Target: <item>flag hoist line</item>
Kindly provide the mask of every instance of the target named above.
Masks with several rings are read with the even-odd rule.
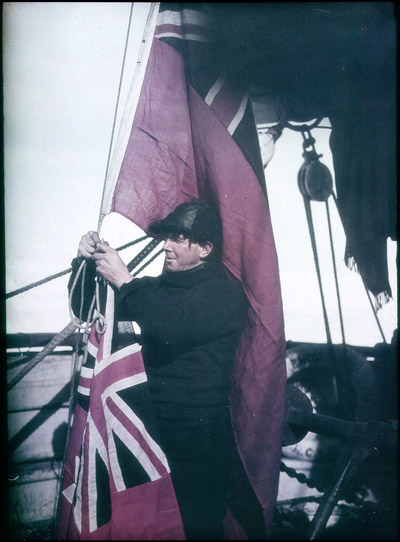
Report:
[[[122,116],[119,139],[114,149],[114,156],[111,160],[117,115],[123,78],[130,32],[134,2],[131,6],[120,77],[107,161],[98,222],[97,231],[99,237],[104,217],[111,212],[112,195],[115,186],[129,136],[129,127],[133,121],[144,77],[145,70],[149,56],[151,44],[159,9],[159,3],[152,3],[148,15],[133,79],[128,98],[128,103]],[[104,317],[100,312],[99,291],[100,285],[100,279],[96,277],[96,289],[89,310],[86,321],[82,320],[84,293],[84,281],[86,270],[86,262],[82,261],[69,294],[69,307],[71,319],[68,329],[74,332],[76,328],[83,330],[84,356],[84,361],[87,355],[89,332],[95,324],[98,334],[105,334],[107,323]],[[75,398],[74,382],[78,368],[78,356],[80,335],[78,332],[74,355],[73,372],[71,380],[71,390],[69,402],[68,425],[64,456],[56,506],[56,523],[57,525],[61,499],[62,482],[72,423],[72,413],[74,408]],[[73,315],[71,305],[73,293],[82,272],[80,313],[78,318]],[[154,247],[154,239],[134,259],[127,267],[131,270],[140,263],[144,258]],[[160,251],[135,273],[134,277],[149,263],[162,252]],[[125,147],[121,148],[121,137],[126,139]],[[106,281],[101,280],[103,286],[107,284]]]
[[[107,165],[107,171],[103,191],[100,213],[98,232],[100,229],[104,218],[111,210],[112,198],[128,142],[144,79],[146,68],[150,53],[152,41],[156,25],[160,5],[159,1],[158,3],[151,3],[147,19],[131,86],[128,95],[127,100],[120,124],[118,136],[111,159]]]

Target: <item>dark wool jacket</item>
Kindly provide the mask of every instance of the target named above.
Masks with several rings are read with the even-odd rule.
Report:
[[[142,354],[160,428],[162,432],[176,427],[177,421],[183,430],[199,425],[218,424],[219,420],[228,416],[228,396],[230,388],[230,378],[236,351],[246,316],[246,300],[239,282],[226,279],[215,264],[208,263],[191,270],[175,272],[165,272],[157,278],[147,277],[136,279],[116,290],[115,302],[117,319],[121,321],[136,321],[141,329]],[[79,304],[78,295],[72,300],[75,314]],[[87,278],[93,277],[93,267],[88,265]],[[73,269],[78,267],[73,261]],[[78,286],[74,292],[81,291]]]

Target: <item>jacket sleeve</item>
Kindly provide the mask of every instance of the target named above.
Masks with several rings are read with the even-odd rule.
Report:
[[[86,263],[86,267],[84,271],[82,270],[77,280],[72,293],[71,304],[72,311],[74,315],[83,320],[86,320],[89,312],[90,307],[95,291],[95,284],[96,272],[95,263],[89,259]],[[76,257],[72,262],[72,272],[68,284],[68,291],[70,297],[72,289],[78,273],[81,263]],[[82,298],[82,290],[83,292],[83,301]],[[82,309],[81,307],[82,301],[83,302]]]
[[[220,280],[202,284],[188,291],[183,295],[171,295],[167,297],[159,294],[157,283],[144,279],[138,279],[120,287],[118,303],[120,312],[118,318],[124,317],[137,322],[142,327],[142,333],[151,339],[170,344],[195,343],[199,344],[225,334],[242,329],[246,316],[246,303],[244,294],[238,285],[228,280]]]

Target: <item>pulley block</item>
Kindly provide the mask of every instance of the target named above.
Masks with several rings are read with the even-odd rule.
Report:
[[[332,177],[329,168],[318,160],[322,155],[317,154],[315,147],[315,141],[308,129],[302,132],[303,138],[303,154],[304,162],[298,173],[298,184],[300,191],[304,197],[314,201],[326,201],[332,193],[333,185]],[[311,146],[311,150],[306,150],[310,148]]]
[[[327,201],[332,192],[332,188],[333,186],[331,174],[327,166],[318,161],[318,157],[309,159],[308,156],[298,172],[298,185],[302,195],[313,201]]]

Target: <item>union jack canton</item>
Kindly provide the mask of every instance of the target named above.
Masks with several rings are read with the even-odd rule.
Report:
[[[87,359],[81,369],[77,395],[77,403],[67,451],[57,532],[58,539],[111,540],[175,540],[184,539],[183,528],[165,454],[157,443],[157,430],[147,383],[147,379],[139,346],[135,344],[115,350],[113,337],[114,323],[114,292],[108,285],[105,315],[107,323],[105,333],[100,335],[94,326],[89,335]]]

